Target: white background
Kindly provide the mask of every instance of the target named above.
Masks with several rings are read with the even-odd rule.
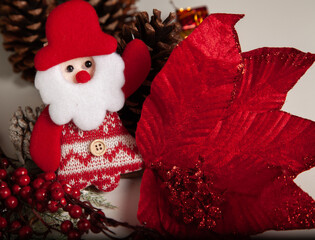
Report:
[[[235,26],[238,32],[242,50],[245,51],[265,46],[276,47],[293,47],[306,52],[311,52],[315,53],[315,0],[266,0],[262,1],[254,0],[174,0],[175,5],[179,8],[192,7],[207,5],[210,13],[240,13],[246,16]],[[20,79],[20,76],[12,72],[12,68],[7,59],[9,55],[0,46],[0,146],[9,156],[14,157],[14,152],[8,137],[9,120],[19,105],[23,107],[28,105],[34,107],[40,105],[41,101],[39,96],[33,85]],[[289,113],[313,120],[315,120],[315,112],[314,108],[315,98],[315,64],[308,71],[301,79],[298,83],[289,93],[283,109]],[[137,202],[139,197],[139,193],[140,179],[133,180],[122,180],[120,185],[117,189],[110,193],[105,194],[106,198],[120,208],[114,211],[108,211],[108,215],[118,219],[135,223],[136,217]],[[153,7],[162,11],[162,16],[166,17],[170,11],[174,11],[173,7],[168,0],[140,0],[137,4],[139,10],[146,11],[151,15]],[[303,230],[305,231],[267,232],[259,236],[262,238],[272,238],[279,237],[292,238],[309,236],[315,236],[315,231]],[[300,176],[297,180],[298,184],[315,198],[315,188],[313,182],[315,182],[315,175],[311,172]]]

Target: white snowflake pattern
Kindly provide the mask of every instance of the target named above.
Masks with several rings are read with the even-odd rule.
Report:
[[[111,183],[115,183],[115,177],[113,175],[111,178],[110,176],[111,182]]]
[[[74,184],[75,186],[75,180],[73,179],[69,181],[69,184],[73,186]]]
[[[79,129],[78,134],[80,137],[83,137],[84,133],[81,129],[80,131]]]
[[[107,177],[107,175],[102,175],[102,180],[105,180]]]

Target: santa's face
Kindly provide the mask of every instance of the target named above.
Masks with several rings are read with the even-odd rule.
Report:
[[[91,57],[81,57],[83,58],[78,58],[67,61],[60,64],[60,67],[64,78],[69,81],[75,83],[84,83],[88,81],[93,77],[95,70],[95,63],[93,58]]]
[[[121,89],[124,84],[124,63],[121,57],[115,53],[107,55],[90,57],[75,59],[62,63],[45,71],[38,71],[35,80],[35,86],[40,92],[42,99],[45,104],[49,104],[49,113],[52,120],[58,125],[64,125],[72,120],[81,130],[91,130],[97,128],[103,121],[107,111],[114,112],[120,110],[123,106],[125,98]]]

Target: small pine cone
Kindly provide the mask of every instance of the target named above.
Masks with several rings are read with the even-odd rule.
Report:
[[[13,71],[17,73],[22,72],[22,78],[33,83],[36,70],[35,72],[33,59],[36,53],[43,45],[47,41],[45,37],[45,24],[48,14],[55,5],[55,0],[10,0],[0,0],[0,27],[4,40],[3,45],[6,50],[14,53],[9,57],[9,61],[13,64]]]
[[[36,121],[40,114],[44,110],[44,105],[36,108],[34,113],[31,107],[26,106],[24,112],[20,106],[11,119],[11,123],[9,129],[9,135],[10,139],[14,146],[16,150],[18,160],[24,164],[26,160],[31,159],[29,149],[31,134]]]
[[[181,27],[176,20],[176,13],[170,13],[168,17],[163,21],[161,19],[161,11],[154,9],[153,11],[153,15],[150,20],[147,12],[140,12],[136,14],[136,21],[129,26],[125,25],[118,39],[118,53],[122,53],[128,42],[129,42],[134,38],[140,39],[145,42],[149,49],[151,57],[152,65],[151,70],[147,78],[139,89],[127,99],[124,108],[119,113],[124,125],[133,136],[135,132],[137,124],[140,118],[143,102],[150,92],[151,83],[157,74],[163,67],[175,46],[183,39],[180,36]]]
[[[97,13],[101,27],[104,32],[114,36],[118,34],[122,29],[124,24],[130,24],[133,20],[135,13],[136,9],[135,2],[137,0],[87,0],[95,9]]]

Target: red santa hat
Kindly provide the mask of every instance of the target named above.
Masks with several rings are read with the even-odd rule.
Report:
[[[99,24],[98,17],[93,7],[87,2],[80,0],[72,0],[60,5],[51,12],[46,23],[46,36],[48,41],[48,45],[44,47],[36,54],[34,62],[36,70],[43,71],[61,63],[75,58],[108,54],[115,52],[117,46],[117,42],[115,38],[103,32],[102,31]]]

